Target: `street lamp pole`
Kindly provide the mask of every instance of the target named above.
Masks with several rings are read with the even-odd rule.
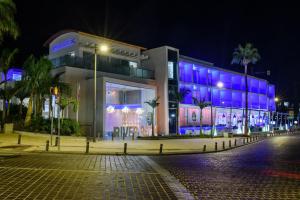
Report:
[[[96,142],[97,132],[97,118],[96,120],[97,112],[97,92],[97,59],[98,49],[100,53],[105,53],[109,51],[109,47],[105,44],[99,44],[101,45],[95,44],[88,44],[90,45],[85,45],[83,46],[94,50],[94,91],[93,108],[94,109],[93,116],[93,142]]]
[[[96,127],[97,123],[96,122],[96,114],[97,114],[96,110],[96,106],[97,96],[96,98],[97,92],[97,46],[96,44],[94,51],[94,99],[93,103],[94,107],[93,124],[93,142],[96,142],[96,129],[97,131]]]
[[[211,117],[210,115],[211,119],[211,138],[213,138],[213,102],[212,97],[213,99],[212,90],[212,74],[208,69],[207,77],[207,81],[209,81],[210,89],[210,103],[211,101],[210,105],[210,109]],[[210,74],[210,78],[208,77],[208,73]]]

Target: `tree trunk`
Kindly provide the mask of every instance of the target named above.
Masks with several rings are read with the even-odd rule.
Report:
[[[6,117],[8,117],[10,113],[10,111],[11,103],[9,99],[7,100],[8,102],[8,106],[6,112]],[[9,121],[9,123],[10,123],[10,122]]]
[[[248,89],[247,74],[247,65],[243,66],[245,67],[245,127],[244,134],[247,135],[248,135]]]
[[[25,123],[24,121],[25,126],[29,126],[31,121],[32,111],[33,113],[33,107],[32,102],[33,104],[32,100],[33,102],[33,94],[31,94],[29,100],[28,104],[28,108],[25,119]]]
[[[2,127],[4,127],[4,125],[6,122],[6,99],[4,96],[3,100],[3,104],[2,119]]]
[[[20,117],[22,116],[22,109],[23,103],[23,99],[20,99],[19,113]]]
[[[200,135],[202,135],[202,109],[200,107]]]
[[[65,108],[61,109],[63,108],[60,109],[61,113],[61,125],[63,123],[64,117],[64,112]]]
[[[4,129],[4,125],[6,122],[6,94],[5,94],[7,87],[7,82],[4,83],[4,89],[3,104],[2,119],[2,126]],[[4,74],[5,81],[7,80],[7,74]]]

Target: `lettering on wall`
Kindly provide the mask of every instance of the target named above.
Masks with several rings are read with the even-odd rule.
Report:
[[[75,38],[69,38],[67,39],[62,41],[53,45],[52,44],[51,51],[52,52],[56,52],[69,47],[73,46],[76,42]]]

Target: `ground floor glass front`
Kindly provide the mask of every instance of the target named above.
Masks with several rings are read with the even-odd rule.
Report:
[[[137,134],[134,136],[147,136],[151,135],[152,129],[151,122],[151,118],[152,108],[143,102],[151,100],[155,97],[155,90],[151,89],[133,86],[114,83],[106,82],[105,85],[106,89],[105,100],[106,103],[105,108],[105,132],[107,137],[111,137],[111,134],[114,132],[116,137],[123,135],[130,136],[134,133]]]
[[[202,119],[203,129],[204,134],[210,134],[211,130],[211,115],[213,118],[213,125],[215,128],[215,135],[224,132],[232,132],[241,135],[245,121],[243,117],[245,111],[242,109],[229,108],[215,107],[212,108],[212,116],[211,113],[211,107],[207,107],[203,109]],[[180,134],[199,134],[200,130],[200,110],[198,107],[187,105],[180,105]],[[258,131],[267,131],[269,128],[269,113],[266,111],[252,110],[248,110],[248,121],[251,132]]]

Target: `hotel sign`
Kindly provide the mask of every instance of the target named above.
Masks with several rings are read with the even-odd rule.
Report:
[[[58,43],[54,44],[51,48],[51,52],[55,52],[54,53],[66,48],[73,46],[76,42],[75,38],[70,38],[66,39]]]
[[[126,127],[123,126],[119,127],[115,127],[113,128],[113,132],[114,136],[122,136],[124,135],[125,137],[130,135],[131,134],[137,134],[138,132],[138,128],[135,126],[128,126]]]

